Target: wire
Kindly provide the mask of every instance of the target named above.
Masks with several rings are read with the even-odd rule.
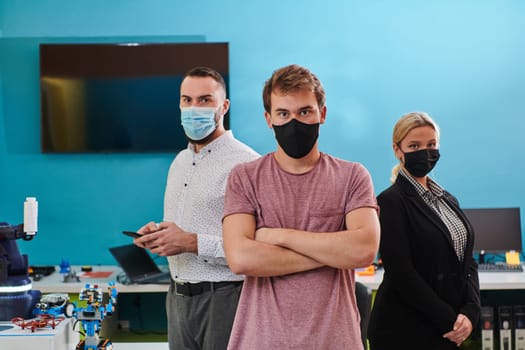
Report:
[[[85,337],[86,333],[85,335],[85,332],[81,331],[80,329],[80,327],[77,332],[78,333],[82,336]],[[74,331],[76,326],[79,322],[78,318],[74,323],[72,328],[73,328]]]
[[[128,285],[132,283],[130,279],[128,277],[124,272],[120,272],[117,276],[116,278],[117,282],[122,283],[120,284]]]

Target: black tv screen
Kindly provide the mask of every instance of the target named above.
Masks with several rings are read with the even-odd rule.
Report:
[[[474,229],[474,252],[484,251],[488,253],[502,253],[513,250],[520,252],[522,251],[522,240],[520,207],[512,207],[508,208],[472,208],[463,210]]]
[[[228,43],[129,43],[105,44],[40,44],[41,132],[41,150],[45,153],[87,153],[110,152],[132,153],[147,152],[176,152],[187,147],[187,140],[180,122],[179,95],[180,84],[185,73],[195,66],[207,66],[213,68],[223,75],[228,89],[229,83]],[[225,127],[229,129],[229,115],[225,115]]]

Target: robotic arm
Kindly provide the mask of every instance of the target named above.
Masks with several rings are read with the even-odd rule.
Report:
[[[27,235],[23,230],[23,224],[14,226],[10,226],[6,223],[0,223],[0,288],[8,283],[9,276],[14,276],[27,273],[27,258],[25,255],[21,255],[19,251],[15,240],[21,238],[27,240],[31,240],[35,235]]]
[[[10,225],[6,223],[0,223],[0,320],[8,320],[16,316],[25,316],[29,314],[35,298],[40,296],[35,291],[31,291],[32,286],[28,273],[28,256],[20,254],[16,241],[17,239],[32,240],[36,234],[37,230],[37,219],[38,203],[34,197],[28,197],[24,204],[24,224],[16,225]]]
[[[11,275],[27,274],[27,256],[21,255],[15,242],[17,239],[32,240],[36,234],[37,229],[38,204],[35,197],[27,197],[24,206],[24,224],[11,226],[6,223],[0,223],[0,287],[8,283],[8,277]],[[22,269],[25,271],[18,271]]]
[[[29,240],[33,239],[37,231],[38,203],[34,197],[27,197],[24,203],[24,224],[22,224],[11,226],[4,222],[0,222],[0,241],[7,240],[15,240],[21,238],[25,240]]]
[[[0,241],[7,240],[15,240],[21,238],[26,240],[30,240],[35,236],[33,235],[29,235],[24,232],[24,224],[14,225],[12,226],[5,222],[0,222]]]

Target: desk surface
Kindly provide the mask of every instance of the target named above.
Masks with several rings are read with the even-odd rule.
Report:
[[[38,329],[33,332],[27,329],[23,329],[14,325],[10,322],[0,322],[0,348],[4,349],[15,350],[40,349],[67,350],[74,349],[80,339],[78,331],[73,330],[74,319],[66,319],[59,324],[55,329],[48,327]],[[113,342],[113,348],[116,350],[169,350],[168,343],[164,342],[137,343],[123,342]]]
[[[165,284],[130,284],[128,285],[117,282],[117,277],[122,271],[120,267],[116,266],[93,266],[92,272],[111,272],[110,277],[94,278],[88,277],[83,274],[79,266],[72,266],[72,271],[76,272],[80,279],[80,282],[63,282],[63,275],[59,273],[59,269],[50,275],[42,278],[41,280],[33,282],[32,289],[39,290],[43,293],[51,293],[55,292],[70,293],[79,293],[80,291],[87,283],[92,284],[99,284],[104,290],[108,281],[115,281],[117,290],[120,293],[143,293],[166,292],[168,289],[169,285]]]
[[[525,272],[479,272],[480,290],[506,290],[525,289]],[[356,273],[356,280],[363,283],[373,290],[377,290],[383,278],[383,269],[376,270],[375,276],[358,276]]]
[[[33,283],[33,289],[39,290],[43,293],[61,292],[66,293],[79,293],[86,283],[99,283],[103,289],[109,280],[116,281],[118,274],[123,271],[117,266],[93,266],[93,272],[111,272],[110,276],[106,278],[88,278],[83,276],[82,273],[78,272],[81,282],[64,283],[62,274],[56,272],[43,278],[39,281]],[[525,272],[479,272],[480,290],[506,290],[525,289]],[[126,285],[116,282],[117,289],[119,293],[143,293],[166,292],[169,286],[165,284],[134,284]],[[374,276],[360,276],[356,275],[356,280],[363,283],[373,290],[377,290],[383,278],[383,269],[378,269]],[[72,267],[73,271],[80,271],[80,267]]]
[[[158,342],[151,342],[149,343],[113,343],[114,350],[145,350],[143,349],[152,350],[166,350],[170,349],[168,343]]]
[[[78,331],[73,330],[74,319],[65,319],[53,329],[49,326],[42,328],[35,329],[33,332],[29,329],[23,329],[8,322],[1,322],[0,325],[10,328],[0,330],[0,349],[16,350],[39,349],[66,350],[74,349],[80,340]]]

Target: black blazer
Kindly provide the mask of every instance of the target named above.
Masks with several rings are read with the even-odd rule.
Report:
[[[384,277],[376,295],[369,326],[368,335],[373,349],[406,349],[411,347],[429,349],[458,349],[455,344],[441,336],[451,330],[459,312],[470,318],[474,330],[479,319],[480,309],[479,284],[477,266],[472,254],[474,240],[472,227],[461,210],[455,197],[445,191],[444,199],[463,221],[467,229],[468,238],[463,261],[458,261],[448,229],[438,216],[424,201],[410,182],[400,174],[394,184],[378,196],[381,230],[380,253],[384,268]]]

